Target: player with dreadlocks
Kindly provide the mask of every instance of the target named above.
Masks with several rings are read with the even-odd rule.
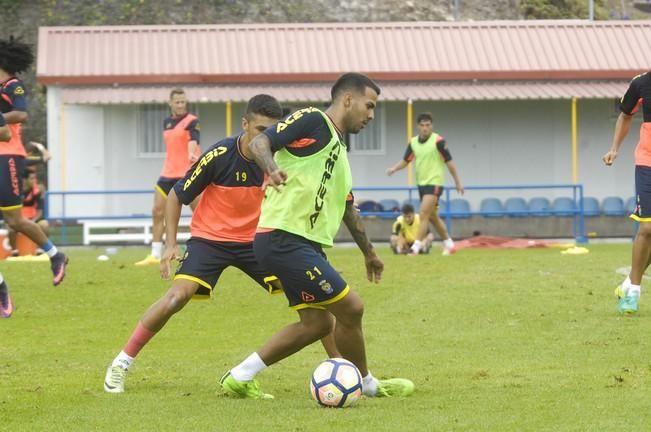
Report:
[[[0,140],[0,209],[7,224],[11,229],[25,234],[41,248],[50,258],[54,286],[58,285],[63,280],[68,259],[45,235],[38,225],[22,216],[22,192],[20,179],[25,168],[25,160],[26,154],[21,135],[22,124],[27,120],[27,101],[25,87],[22,81],[15,75],[25,71],[33,64],[34,57],[31,46],[11,37],[7,40],[0,40],[0,112],[11,133],[10,140]],[[10,317],[13,307],[5,281],[0,281],[0,317]]]

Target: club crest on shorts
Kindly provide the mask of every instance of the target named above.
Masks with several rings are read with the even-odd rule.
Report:
[[[304,302],[306,303],[313,302],[315,299],[315,297],[311,294],[304,291],[301,292],[301,297]]]
[[[331,294],[333,291],[333,289],[330,283],[326,280],[322,280],[319,282],[319,286],[322,291],[327,294]]]

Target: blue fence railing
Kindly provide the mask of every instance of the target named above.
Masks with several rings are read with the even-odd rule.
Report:
[[[75,221],[81,219],[119,219],[148,218],[152,216],[147,213],[142,213],[99,215],[69,214],[68,210],[67,199],[72,197],[89,196],[122,195],[137,195],[152,196],[153,189],[141,190],[69,191],[46,191],[44,205],[44,214],[46,218],[67,221]],[[547,190],[566,190],[571,191],[571,196],[574,203],[574,208],[565,210],[565,215],[573,218],[573,235],[577,242],[586,242],[585,227],[585,214],[583,204],[583,186],[579,184],[536,184],[533,185],[464,186],[465,191],[499,191],[512,190],[516,191]],[[448,230],[452,230],[453,220],[457,217],[479,215],[486,216],[502,214],[509,216],[527,216],[532,214],[530,210],[514,211],[502,210],[493,212],[472,210],[460,212],[453,211],[451,207],[451,193],[455,192],[453,187],[445,187],[444,192],[443,204],[439,209],[439,213],[445,222]],[[404,200],[411,200],[418,199],[418,189],[414,187],[358,187],[353,189],[356,198],[360,198],[360,193],[368,192],[375,193],[400,194]],[[396,211],[366,211],[361,214],[367,216],[392,217],[398,216]],[[62,200],[55,215],[50,214],[51,200],[56,198]],[[557,214],[550,209],[536,211],[537,216]]]
[[[465,191],[494,191],[517,190],[566,190],[571,191],[571,196],[574,203],[574,208],[564,210],[564,216],[573,217],[572,232],[577,242],[584,243],[588,241],[585,232],[585,219],[583,185],[579,184],[536,184],[534,185],[506,185],[484,186],[464,186]],[[454,187],[444,187],[443,204],[439,209],[439,214],[445,222],[447,229],[451,232],[453,220],[457,217],[478,215],[485,216],[495,215],[518,216],[532,216],[532,210],[518,210],[480,211],[474,210],[458,212],[451,209],[451,193],[456,193]],[[408,201],[418,197],[418,187],[360,187],[353,189],[353,193],[364,192],[406,192]],[[378,211],[380,212],[361,212],[366,216],[391,217],[398,216],[397,212]],[[536,217],[545,215],[552,216],[558,214],[551,209],[542,209],[535,212]]]

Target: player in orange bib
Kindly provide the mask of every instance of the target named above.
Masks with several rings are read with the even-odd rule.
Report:
[[[8,289],[6,282],[5,282],[2,274],[0,272],[0,318],[6,318],[10,317],[13,312],[13,305]],[[4,116],[0,115],[0,141],[9,141],[11,138],[11,132],[4,119]]]
[[[44,187],[39,183],[36,171],[33,167],[29,167],[22,173],[22,184],[23,200],[22,213],[23,217],[36,223],[47,237],[49,233],[49,223],[44,217],[43,208],[44,202],[43,198],[45,194]],[[12,256],[18,256],[19,252],[17,248],[17,239],[16,232],[10,229],[9,232],[9,241],[12,251]]]
[[[635,172],[636,206],[630,217],[639,223],[639,229],[634,239],[632,254],[631,271],[624,281],[616,288],[615,292],[618,298],[618,308],[621,314],[632,315],[638,313],[642,278],[651,263],[651,70],[633,78],[626,92],[620,101],[620,113],[616,123],[611,148],[601,159],[607,166],[611,166],[615,161],[621,146],[629,132],[633,121],[633,117],[637,112],[641,112],[642,120],[639,135],[639,141],[635,150]]]
[[[200,138],[200,129],[198,117],[188,112],[187,107],[188,101],[184,89],[176,88],[171,91],[168,104],[171,111],[171,116],[165,119],[163,137],[166,149],[166,156],[161,174],[155,187],[154,202],[152,213],[152,236],[151,253],[144,259],[135,263],[138,266],[156,264],[160,262],[162,250],[162,239],[165,228],[164,223],[164,212],[167,195],[178,180],[184,176],[193,163],[197,161],[201,153],[199,144]],[[191,202],[191,208],[195,208],[197,200]]]
[[[25,167],[26,152],[22,140],[21,126],[27,119],[27,100],[25,86],[15,75],[29,68],[33,61],[33,55],[31,46],[11,38],[7,40],[0,40],[0,112],[3,118],[11,132],[11,139],[0,140],[0,210],[8,227],[17,232],[23,233],[41,248],[50,258],[54,286],[60,284],[64,278],[68,258],[54,246],[36,223],[25,218],[22,214],[23,201],[21,183],[21,176]]]

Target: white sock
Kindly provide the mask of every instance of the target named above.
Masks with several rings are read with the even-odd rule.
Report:
[[[118,355],[113,361],[112,363],[112,367],[117,366],[119,366],[126,370],[130,369],[129,368],[133,363],[135,359],[127,354],[123,351],[121,351]]]
[[[411,251],[416,254],[419,253],[422,246],[422,244],[420,240],[415,240],[411,247]]]
[[[623,294],[625,295],[627,294],[631,284],[630,276],[627,276],[625,280],[622,282],[621,287]]]
[[[367,375],[362,378],[362,384],[363,394],[367,396],[375,396],[377,392],[377,388],[379,383],[377,379],[372,375],[370,370]]]
[[[641,287],[640,285],[636,285],[630,284],[628,288],[627,293],[628,294],[636,293],[639,297],[641,291]]]
[[[251,381],[260,371],[264,370],[267,366],[260,357],[256,351],[242,362],[231,370],[230,372],[233,377],[234,378],[239,381]]]
[[[3,282],[4,284],[4,278],[1,272],[0,275],[0,286]]]
[[[447,238],[449,239],[444,240],[444,244],[445,248],[451,249],[449,248],[454,248],[454,243],[452,239],[451,238]]]
[[[151,247],[151,255],[157,259],[161,258],[162,247],[163,243],[161,242],[152,242]]]

